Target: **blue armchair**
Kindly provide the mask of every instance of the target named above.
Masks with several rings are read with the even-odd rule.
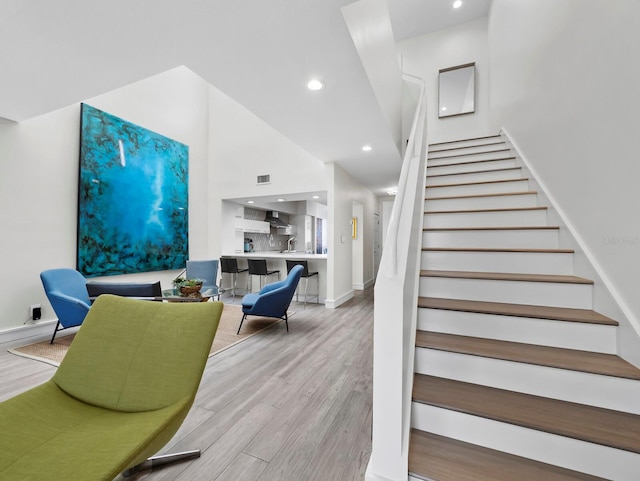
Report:
[[[257,293],[253,293],[245,295],[242,300],[242,306],[243,316],[237,332],[239,335],[242,324],[248,315],[280,318],[285,320],[287,332],[289,331],[288,326],[287,310],[291,302],[301,276],[303,268],[300,264],[291,269],[286,279],[266,285]]]
[[[58,319],[53,335],[50,342],[52,344],[58,331],[72,327],[80,326],[82,323],[90,308],[90,302],[86,286],[86,279],[77,270],[66,268],[44,270],[40,275],[47,297]]]

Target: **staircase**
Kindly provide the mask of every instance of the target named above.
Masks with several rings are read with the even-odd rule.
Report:
[[[410,480],[449,481],[561,481],[593,480],[640,481],[640,370],[615,355],[617,322],[592,310],[593,281],[573,276],[573,251],[559,248],[559,226],[548,225],[546,207],[538,205],[537,192],[531,191],[517,159],[499,136],[430,145],[428,162],[413,396],[409,462]]]

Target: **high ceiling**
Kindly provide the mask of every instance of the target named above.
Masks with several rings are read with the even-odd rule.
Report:
[[[395,184],[400,168],[399,154],[340,10],[353,0],[135,0],[112,0],[108,2],[80,0],[0,0],[0,66],[0,117],[15,121],[22,121],[82,101],[183,64],[244,106],[320,160],[337,162],[362,183],[378,194]],[[462,8],[453,10],[451,0],[387,0],[394,38],[400,40],[488,15],[489,0],[466,0]],[[305,86],[310,77],[320,77],[327,87],[320,92],[310,93]],[[366,154],[360,149],[366,143],[374,149]]]

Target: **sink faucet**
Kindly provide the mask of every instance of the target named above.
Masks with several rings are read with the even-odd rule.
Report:
[[[287,241],[287,252],[291,252],[291,243],[297,238],[294,236],[292,237],[290,237]]]

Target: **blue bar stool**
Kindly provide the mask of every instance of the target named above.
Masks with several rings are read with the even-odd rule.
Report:
[[[319,303],[319,272],[309,272],[308,267],[308,261],[304,260],[286,260],[287,268],[287,272],[290,272],[295,265],[299,265],[303,266],[303,271],[301,277],[305,279],[304,308],[306,308],[307,298],[308,300],[308,294],[307,294],[309,278],[316,276],[317,284],[317,289],[315,295],[311,295],[312,299],[314,296],[316,299],[316,303]],[[296,301],[298,301],[298,294],[296,291]]]
[[[265,281],[269,275],[278,274],[278,280],[280,280],[280,270],[267,270],[267,264],[266,259],[248,259],[248,271],[251,278],[251,292],[252,290],[252,276],[256,275],[260,277],[260,289],[262,289],[262,281],[264,277]]]
[[[220,261],[221,268],[221,272],[223,273],[231,274],[232,285],[231,289],[232,293],[232,297],[235,298],[235,291],[237,287],[237,274],[248,272],[248,268],[239,269],[238,264],[238,260],[235,258],[221,258]],[[248,292],[248,280],[247,278],[246,292]]]

